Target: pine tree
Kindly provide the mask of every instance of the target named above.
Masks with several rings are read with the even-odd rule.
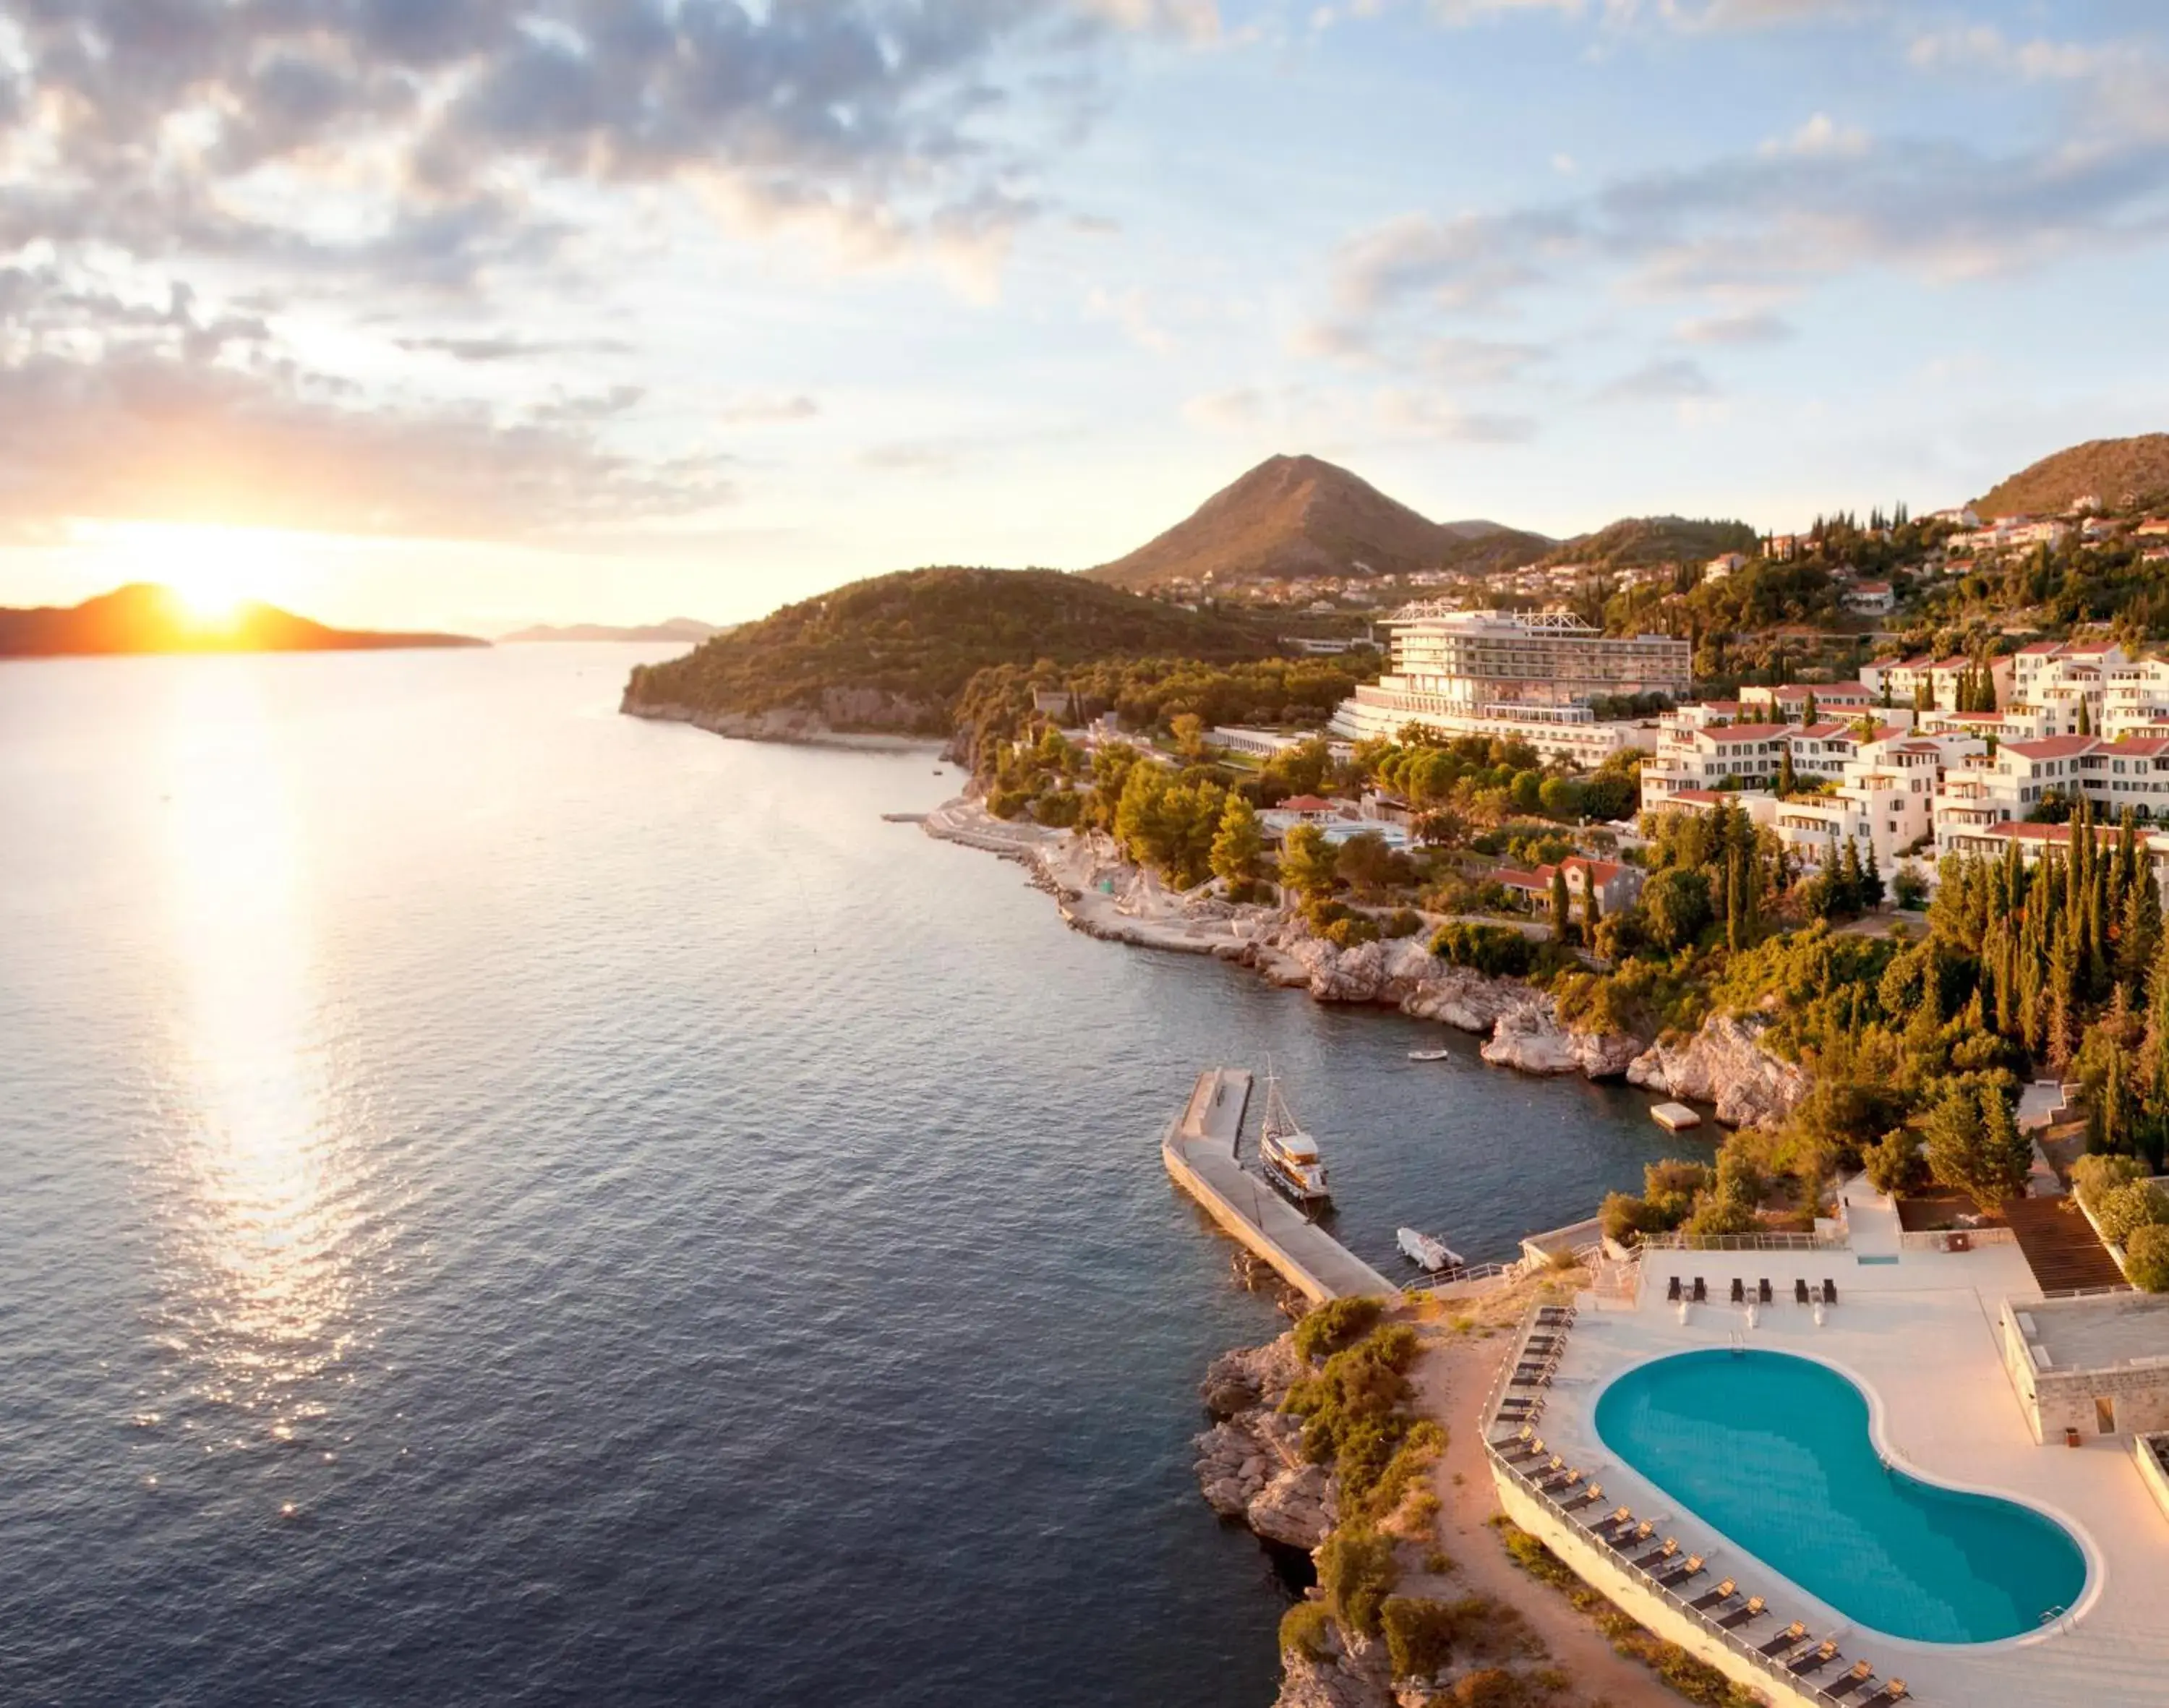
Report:
[[[1262,833],[1256,814],[1242,793],[1229,793],[1211,850],[1211,867],[1213,873],[1232,887],[1246,886],[1259,877],[1263,855]]]
[[[1745,919],[1743,897],[1746,888],[1743,857],[1740,850],[1735,846],[1729,855],[1726,868],[1726,914],[1727,947],[1735,954],[1745,947]]]

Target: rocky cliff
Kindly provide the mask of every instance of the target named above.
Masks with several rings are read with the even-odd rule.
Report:
[[[1278,1410],[1291,1385],[1305,1372],[1290,1335],[1283,1335],[1265,1347],[1234,1350],[1212,1362],[1200,1391],[1217,1422],[1194,1441],[1199,1454],[1196,1470],[1205,1499],[1222,1516],[1239,1520],[1267,1541],[1308,1551],[1321,1545],[1337,1519],[1331,1480],[1324,1468],[1306,1462],[1300,1454],[1301,1422]]]
[[[1712,1016],[1692,1038],[1675,1044],[1660,1042],[1631,1063],[1625,1071],[1629,1083],[1668,1095],[1714,1104],[1718,1120],[1734,1126],[1776,1126],[1786,1120],[1810,1089],[1804,1070],[1774,1054],[1761,1041],[1769,1022],[1759,1017]]]

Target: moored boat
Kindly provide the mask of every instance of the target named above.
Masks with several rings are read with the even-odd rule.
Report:
[[[1414,1062],[1427,1062],[1447,1059],[1451,1054],[1449,1050],[1442,1049],[1412,1050],[1408,1053],[1408,1059]]]
[[[1466,1268],[1464,1260],[1442,1241],[1415,1228],[1404,1226],[1397,1230],[1397,1242],[1403,1254],[1429,1273],[1439,1273]]]
[[[1284,1193],[1303,1205],[1321,1205],[1331,1202],[1327,1172],[1314,1139],[1300,1127],[1288,1108],[1269,1063],[1265,1109],[1259,1144],[1260,1158],[1268,1179]]]

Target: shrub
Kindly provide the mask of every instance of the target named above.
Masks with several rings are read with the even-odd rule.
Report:
[[[1456,1683],[1451,1700],[1459,1708],[1520,1708],[1527,1701],[1527,1693],[1520,1678],[1505,1669],[1488,1668],[1467,1674]]]
[[[1334,1468],[1345,1508],[1367,1511],[1367,1502],[1415,1426],[1402,1407],[1410,1389],[1404,1373],[1420,1348],[1414,1329],[1404,1324],[1390,1324],[1378,1330],[1367,1338],[1331,1356],[1317,1375],[1296,1382],[1282,1404],[1283,1412],[1306,1419],[1301,1446],[1309,1461]]]
[[[1327,1604],[1343,1625],[1369,1637],[1379,1635],[1382,1608],[1399,1576],[1392,1542],[1376,1533],[1346,1526],[1332,1534],[1317,1552],[1319,1579]]]
[[[1556,1588],[1570,1590],[1580,1587],[1580,1580],[1537,1537],[1507,1522],[1500,1524],[1504,1545],[1514,1564],[1530,1575]]]
[[[1431,942],[1431,953],[1449,963],[1492,977],[1516,977],[1527,975],[1534,963],[1531,942],[1517,931],[1510,928],[1452,921],[1441,926]]]
[[[1314,1661],[1326,1660],[1331,1651],[1331,1614],[1322,1601],[1305,1600],[1290,1607],[1282,1619],[1279,1630],[1279,1647],[1283,1653],[1293,1651]]]
[[[2103,1236],[2115,1245],[2126,1246],[2140,1228],[2169,1222],[2169,1201],[2148,1181],[2134,1180],[2114,1188],[2102,1194],[2092,1209]]]
[[[2125,1271],[2133,1285],[2150,1293],[2169,1292],[2169,1225],[2152,1224],[2136,1229],[2125,1244]]]
[[[1380,1616],[1394,1678],[1431,1679],[1450,1663],[1458,1628],[1453,1609],[1447,1604],[1433,1599],[1394,1595],[1383,1601]]]
[[[2081,1202],[2090,1209],[2097,1209],[2102,1196],[2112,1189],[2145,1177],[2146,1171],[2143,1164],[2133,1157],[2090,1153],[2079,1158],[2070,1169],[2073,1183]]]
[[[1415,936],[1421,930],[1423,922],[1420,915],[1413,910],[1404,908],[1396,910],[1378,924],[1383,937],[1390,939],[1403,939]]]
[[[1383,1316],[1383,1301],[1373,1297],[1337,1298],[1303,1316],[1295,1325],[1292,1337],[1296,1350],[1307,1360],[1315,1361],[1342,1350],[1370,1333]]]

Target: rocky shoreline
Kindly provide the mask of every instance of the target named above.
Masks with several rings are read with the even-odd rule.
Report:
[[[619,709],[622,714],[658,721],[685,723],[725,737],[791,745],[834,747],[869,751],[934,753],[942,750],[945,743],[935,736],[836,729],[822,713],[786,707],[757,713],[719,713],[675,703],[636,702],[628,688]]]
[[[928,815],[922,826],[929,835],[989,851],[1024,865],[1034,884],[1052,894],[1072,927],[1103,940],[1213,957],[1250,968],[1276,985],[1305,990],[1315,1001],[1385,1006],[1484,1038],[1482,1058],[1494,1065],[1539,1075],[1580,1073],[1592,1080],[1619,1080],[1665,1096],[1713,1105],[1719,1122],[1729,1126],[1780,1125],[1807,1093],[1807,1075],[1760,1043],[1767,1022],[1754,1016],[1712,1016],[1692,1038],[1668,1042],[1625,1033],[1580,1033],[1560,1022],[1553,999],[1516,979],[1492,978],[1441,961],[1419,937],[1341,947],[1312,934],[1301,917],[1273,907],[1233,904],[1214,896],[1174,892],[1121,858],[1107,838],[995,820],[976,802],[957,799]]]

